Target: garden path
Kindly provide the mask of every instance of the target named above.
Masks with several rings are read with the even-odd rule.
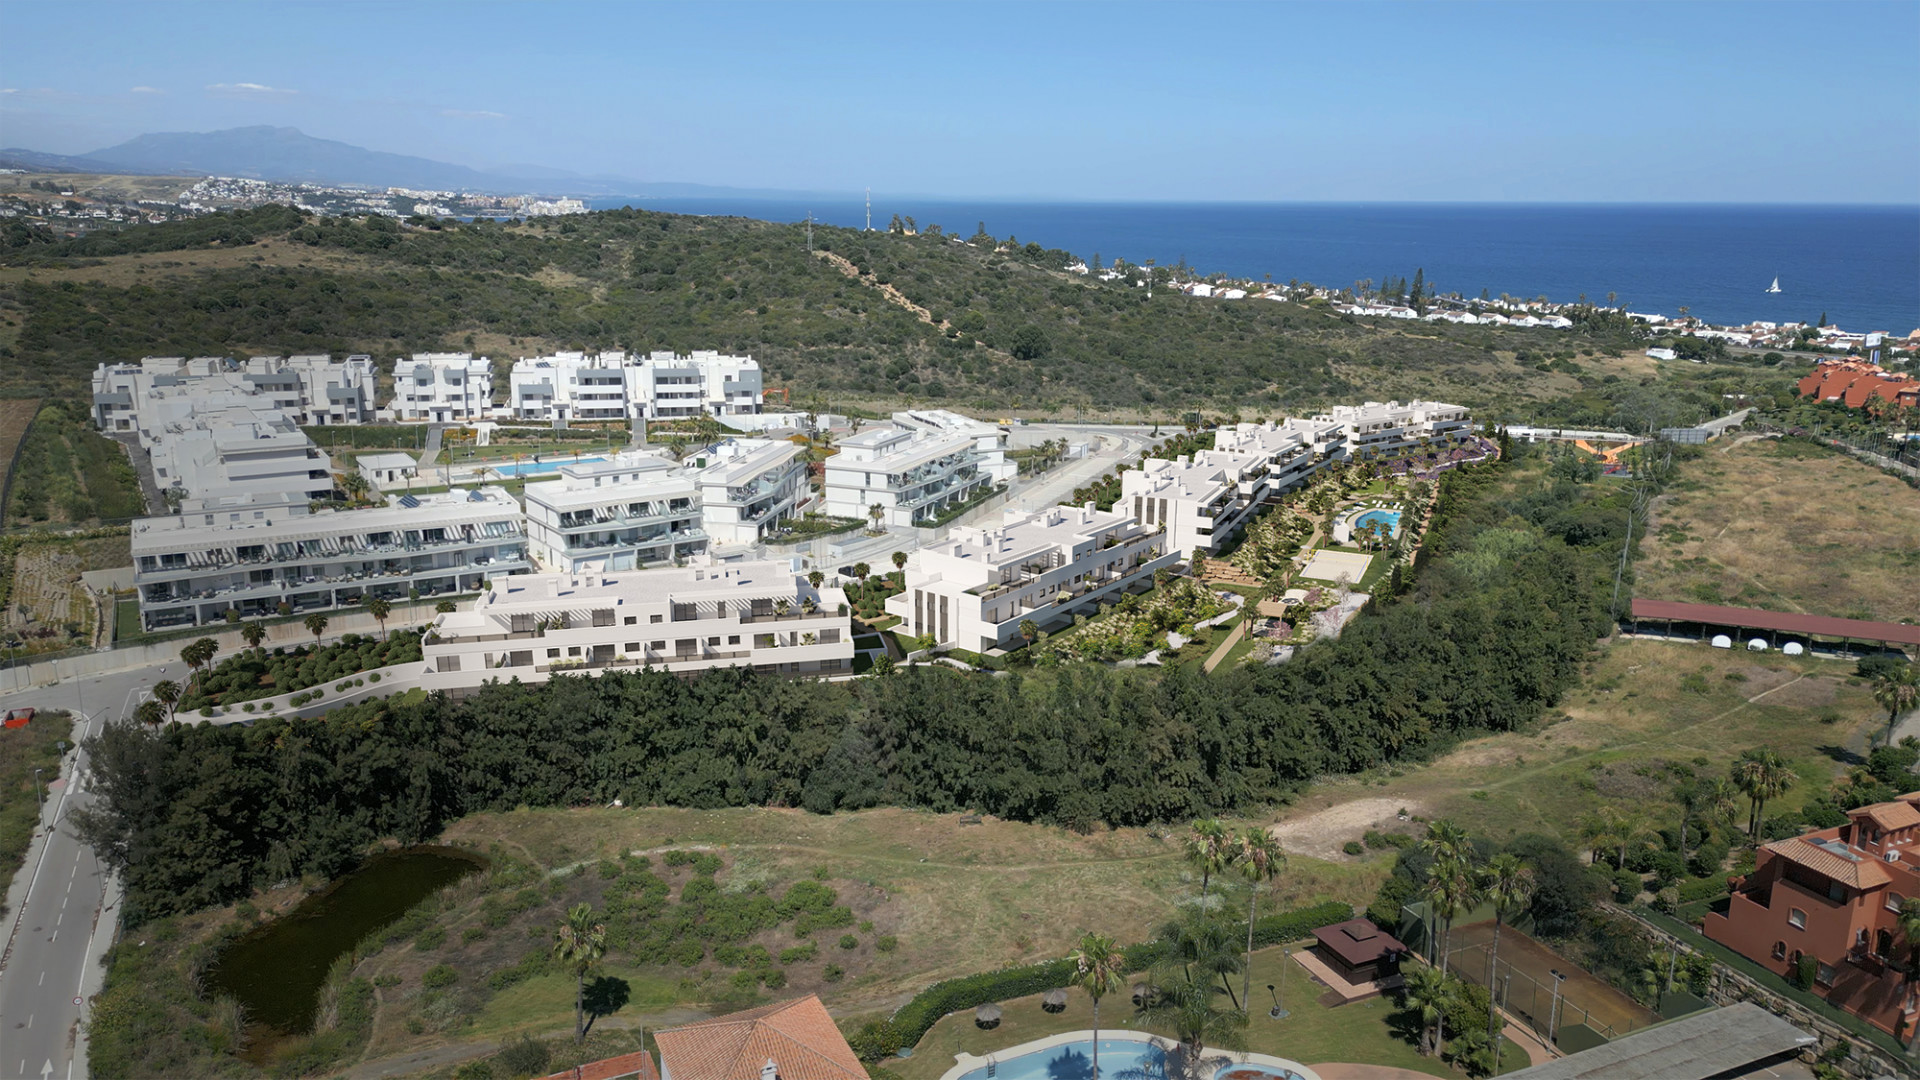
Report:
[[[1240,640],[1244,636],[1247,620],[1243,619],[1235,625],[1231,632],[1212,653],[1203,664],[1203,671],[1210,673],[1218,666],[1229,652]]]

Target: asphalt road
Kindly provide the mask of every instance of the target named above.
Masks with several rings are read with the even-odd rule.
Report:
[[[33,848],[19,876],[29,882],[24,902],[4,922],[10,936],[4,969],[0,969],[0,1078],[85,1078],[87,1065],[76,1049],[79,1022],[86,1014],[85,999],[98,990],[101,971],[87,960],[112,940],[118,910],[101,911],[108,881],[96,856],[73,835],[70,816],[92,799],[84,751],[70,752],[64,776],[50,790],[41,821],[50,829]],[[165,677],[158,666],[0,696],[0,707],[66,708],[88,718],[74,730],[77,739],[98,733],[108,719],[126,715],[151,683]],[[165,665],[177,677],[181,664]]]

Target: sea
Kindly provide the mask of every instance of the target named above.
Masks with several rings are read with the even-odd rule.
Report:
[[[1606,303],[1610,293],[1631,310],[1676,315],[1682,309],[1715,325],[1826,320],[1850,331],[1907,333],[1920,326],[1920,206],[1560,204],[1068,203],[875,199],[871,222],[883,230],[895,213],[967,238],[983,225],[991,235],[1069,251],[1085,260],[1186,263],[1198,272],[1349,288],[1358,281],[1423,276],[1430,287],[1445,292]],[[589,200],[596,210],[629,205],[672,213],[741,216],[779,222],[816,221],[859,229],[868,218],[859,194],[815,199],[607,198]],[[1765,291],[1777,277],[1781,292]]]

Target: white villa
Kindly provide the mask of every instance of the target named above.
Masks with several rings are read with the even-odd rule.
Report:
[[[482,581],[528,570],[522,515],[518,503],[499,487],[416,496],[394,496],[380,509],[308,511],[306,502],[231,496],[196,501],[177,516],[143,519],[132,523],[131,546],[143,622],[147,628],[220,622],[230,608],[246,618],[274,614],[283,601],[295,612],[359,603],[369,597],[449,594],[477,590]]]
[[[511,370],[509,413],[513,419],[551,422],[651,420],[697,416],[705,413],[720,417],[759,414],[763,403],[762,371],[753,358],[697,350],[684,357],[669,351],[656,351],[645,357],[616,351],[591,354],[577,351],[517,360]]]
[[[423,687],[459,695],[495,678],[543,683],[555,674],[598,674],[607,669],[655,668],[690,675],[709,669],[742,665],[762,673],[804,677],[828,677],[850,673],[854,654],[851,620],[844,593],[837,587],[812,588],[791,562],[763,561],[619,572],[523,575],[492,581],[492,587],[459,611],[438,616],[425,640]]]
[[[1032,619],[1041,629],[1054,630],[1077,614],[1093,614],[1101,603],[1115,602],[1130,592],[1150,588],[1154,570],[1173,565],[1178,557],[1166,548],[1166,536],[1158,529],[1142,527],[1131,515],[1097,510],[1089,503],[1085,507],[1059,506],[1036,512],[1008,511],[997,527],[959,527],[948,540],[918,549],[909,559],[904,576],[905,591],[887,599],[887,612],[903,619],[902,631],[979,652],[1016,645],[1022,621]]]
[[[467,422],[485,419],[491,415],[493,382],[490,360],[467,353],[415,353],[411,359],[396,359],[394,363],[394,388],[390,408],[396,420],[436,423]]]

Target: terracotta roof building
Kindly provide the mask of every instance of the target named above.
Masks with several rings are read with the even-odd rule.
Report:
[[[1888,373],[1876,364],[1855,360],[1823,361],[1797,383],[1798,394],[1822,401],[1840,401],[1850,408],[1859,408],[1875,397],[1900,406],[1920,406],[1920,381],[1909,375]]]
[[[868,1074],[817,997],[809,996],[656,1032],[662,1080],[868,1080]]]

